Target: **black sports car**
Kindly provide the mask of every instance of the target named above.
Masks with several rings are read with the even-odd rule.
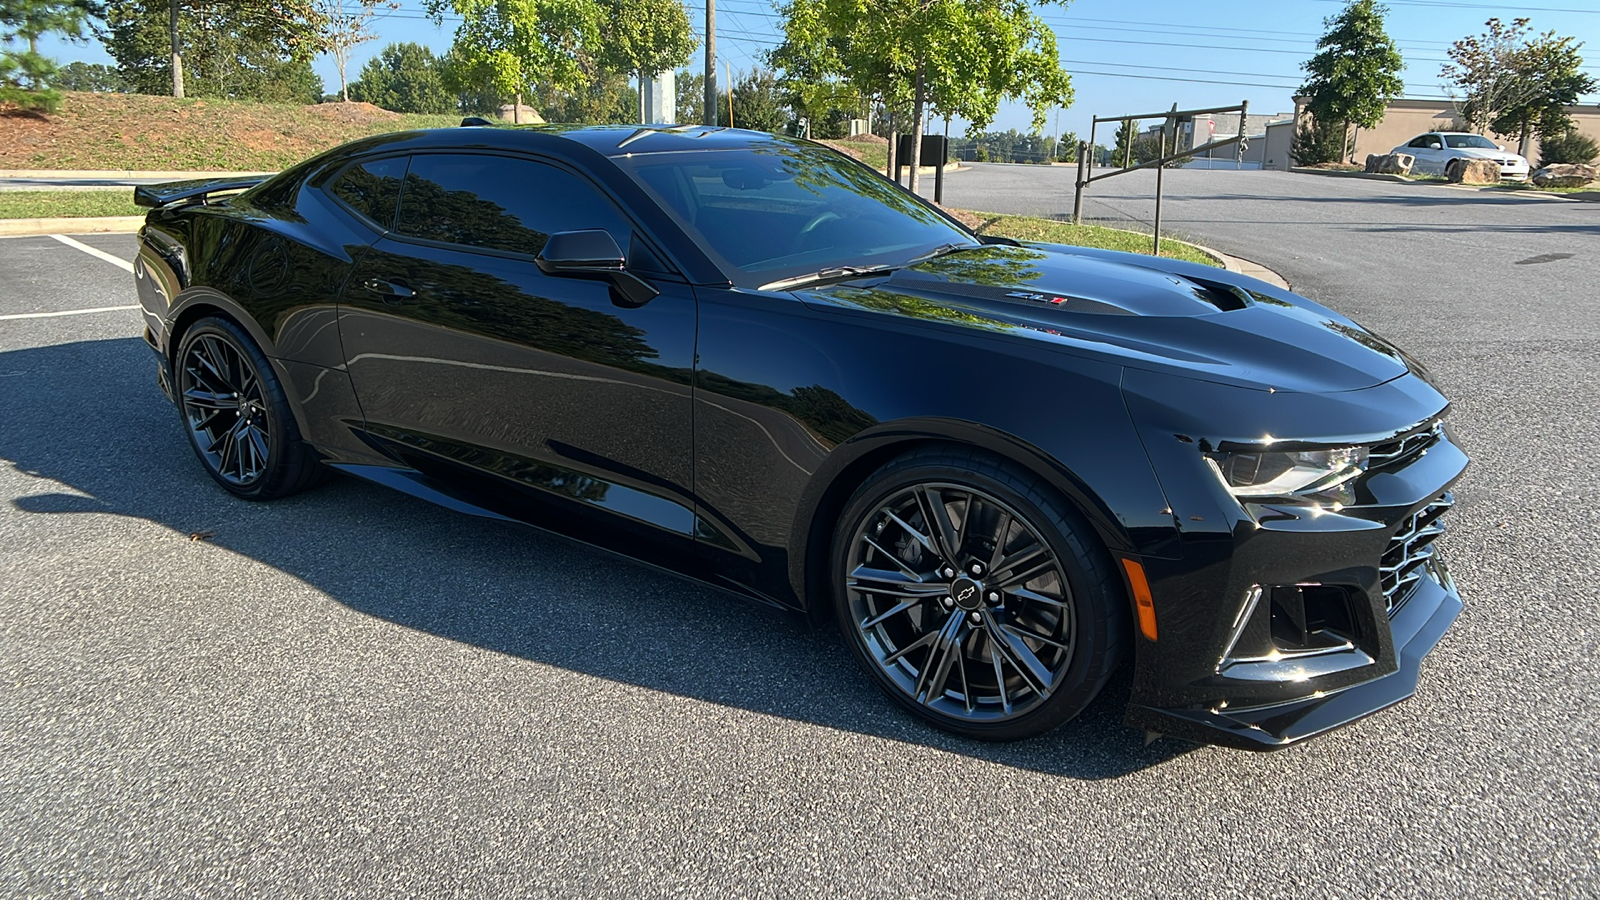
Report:
[[[1287,745],[1395,703],[1415,691],[1419,664],[1462,607],[1434,545],[1466,459],[1442,424],[1448,405],[1415,362],[1361,326],[1304,298],[1220,269],[1150,257],[981,237],[869,169],[817,144],[749,132],[702,128],[461,128],[384,135],[348,144],[265,180],[187,182],[137,190],[149,212],[134,274],[161,377],[203,466],[224,489],[252,501],[284,497],[336,468],[467,512],[534,524],[751,598],[835,621],[869,673],[896,702],[943,729],[992,740],[1034,735],[1078,714],[1124,660],[1133,665],[1128,725],[1256,750]]]

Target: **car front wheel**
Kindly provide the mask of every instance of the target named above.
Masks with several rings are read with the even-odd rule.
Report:
[[[847,640],[866,669],[895,702],[942,729],[979,739],[1010,740],[1040,734],[1076,716],[1098,693],[1120,659],[1129,639],[1126,603],[1109,558],[1086,523],[1054,493],[1021,470],[977,452],[943,448],[916,452],[889,463],[862,486],[846,507],[834,545],[836,616]]]

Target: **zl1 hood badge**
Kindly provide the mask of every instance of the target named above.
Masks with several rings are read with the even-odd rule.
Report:
[[[1010,292],[1005,295],[1008,298],[1020,299],[1038,302],[1046,302],[1054,304],[1060,304],[1068,302],[1070,298],[1058,296],[1054,296],[1037,293],[1018,291]]]

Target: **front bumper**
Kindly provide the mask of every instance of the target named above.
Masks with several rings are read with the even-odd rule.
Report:
[[[1228,706],[1225,700],[1208,707],[1178,708],[1130,707],[1125,717],[1128,725],[1193,740],[1255,750],[1278,749],[1353,722],[1411,697],[1417,688],[1421,661],[1437,644],[1464,606],[1444,563],[1437,559],[1427,564],[1428,572],[1389,623],[1398,665],[1394,672],[1339,690],[1312,690],[1308,695],[1284,701],[1251,706]]]
[[[1248,749],[1274,750],[1354,721],[1407,698],[1416,690],[1420,661],[1435,646],[1463,606],[1436,545],[1454,498],[1449,492],[1469,462],[1438,421],[1445,401],[1421,379],[1409,376],[1376,388],[1339,395],[1279,397],[1284,414],[1303,409],[1317,422],[1353,421],[1352,412],[1376,417],[1412,408],[1426,417],[1417,425],[1392,429],[1384,439],[1375,429],[1356,430],[1379,448],[1396,447],[1349,485],[1337,504],[1239,504],[1203,466],[1195,432],[1143,432],[1182,534],[1183,553],[1175,559],[1144,556],[1160,639],[1139,641],[1127,725],[1153,732]]]

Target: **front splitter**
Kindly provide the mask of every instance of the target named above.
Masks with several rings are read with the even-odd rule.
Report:
[[[1420,579],[1418,587],[1389,621],[1397,655],[1398,669],[1391,674],[1332,693],[1258,707],[1181,709],[1131,706],[1124,719],[1128,725],[1151,732],[1243,749],[1263,751],[1277,750],[1353,722],[1411,697],[1416,691],[1421,661],[1438,643],[1464,606],[1443,562],[1435,560],[1430,567],[1433,577]]]

